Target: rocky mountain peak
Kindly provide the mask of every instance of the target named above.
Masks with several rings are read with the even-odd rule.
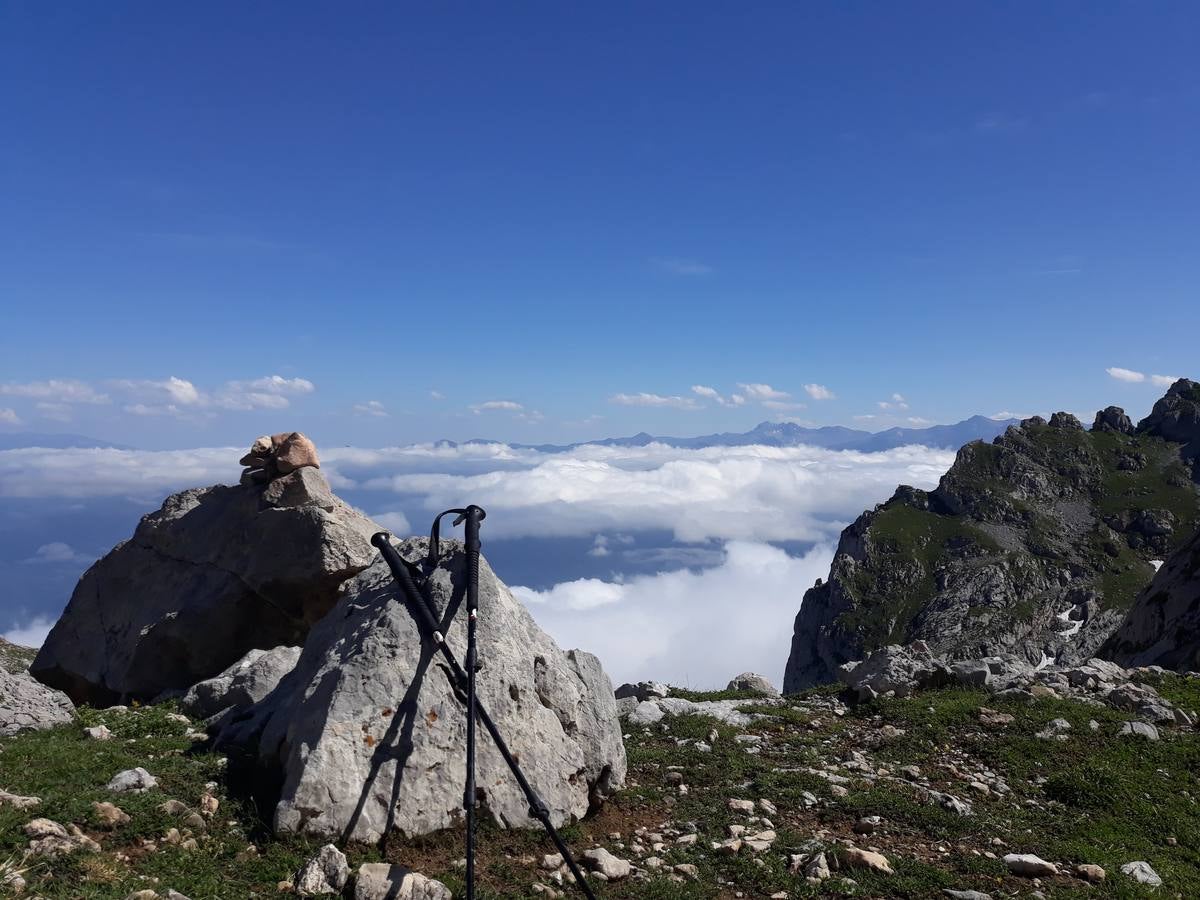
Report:
[[[1156,402],[1150,414],[1139,422],[1137,428],[1137,433],[1157,436],[1165,440],[1182,444],[1181,456],[1192,461],[1195,468],[1195,476],[1200,479],[1200,383],[1182,377],[1172,384],[1165,395]]]
[[[1155,574],[1151,561],[1163,560],[1200,525],[1200,494],[1190,462],[1200,450],[1200,430],[1195,430],[1200,392],[1192,382],[1180,381],[1155,406],[1155,411],[1135,429],[1119,407],[1101,409],[1090,432],[1070,413],[1028,418],[987,444],[979,440],[964,445],[933,492],[905,486],[843,531],[828,580],[807,591],[797,616],[785,692],[836,679],[837,667],[882,646],[926,640],[934,651],[952,658],[1013,653],[1036,665],[1045,660],[1071,663],[1090,657],[1119,624],[1138,593]]]

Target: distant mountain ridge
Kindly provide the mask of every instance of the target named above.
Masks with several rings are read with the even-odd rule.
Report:
[[[1017,418],[999,420],[977,415],[953,424],[916,428],[894,427],[877,433],[840,426],[808,427],[789,422],[764,421],[748,432],[728,432],[689,437],[657,436],[642,432],[632,436],[607,438],[568,444],[518,444],[485,439],[473,439],[465,442],[439,441],[440,446],[454,447],[473,444],[499,444],[546,453],[560,453],[586,446],[640,447],[655,443],[686,449],[758,445],[778,447],[813,446],[825,449],[876,452],[914,444],[937,448],[956,449],[972,440],[990,440],[1002,434],[1009,426],[1020,424]]]
[[[0,451],[8,450],[38,448],[55,449],[87,449],[94,448],[127,450],[131,447],[81,435],[65,433],[53,433],[18,432],[14,433],[0,434]]]

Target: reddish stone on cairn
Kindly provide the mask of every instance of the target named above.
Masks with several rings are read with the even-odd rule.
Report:
[[[248,452],[239,462],[248,468],[242,473],[241,483],[246,484],[262,484],[305,467],[319,468],[320,464],[316,448],[312,441],[300,432],[286,432],[268,436],[262,436],[256,439]]]

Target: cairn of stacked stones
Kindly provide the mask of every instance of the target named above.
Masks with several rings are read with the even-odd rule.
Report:
[[[241,475],[241,484],[263,484],[304,467],[320,468],[320,463],[316,447],[310,439],[300,432],[291,432],[258,437],[253,443],[248,453],[240,459],[240,464],[247,467]]]

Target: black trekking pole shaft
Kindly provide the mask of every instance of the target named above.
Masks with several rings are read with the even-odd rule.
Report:
[[[372,536],[372,544],[378,548],[406,598],[411,609],[415,609],[419,619],[424,624],[447,663],[456,688],[462,692],[467,686],[468,676],[447,644],[439,626],[436,609],[430,599],[418,588],[406,563],[390,542],[390,535],[384,531]],[[527,780],[486,709],[476,699],[474,713],[487,731],[525,796],[529,805],[530,814],[539,820],[559,852],[580,889],[589,900],[597,900],[569,849],[551,821],[548,808]]]
[[[477,637],[479,562],[481,549],[480,528],[483,512],[478,506],[470,505],[464,510],[467,581],[466,597],[468,610],[466,667],[467,677],[467,752],[464,803],[466,823],[466,862],[467,900],[474,900],[476,804],[476,721],[477,711],[476,680],[478,668],[477,649]]]

